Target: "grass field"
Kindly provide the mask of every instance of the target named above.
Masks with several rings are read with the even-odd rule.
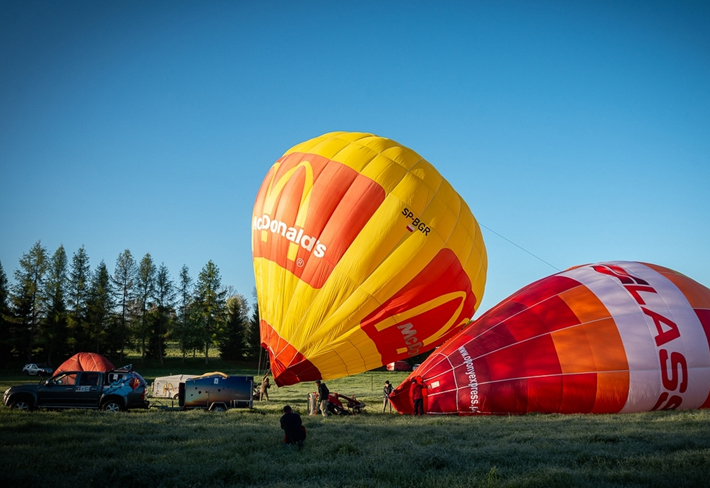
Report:
[[[262,486],[415,487],[463,486],[470,487],[569,487],[710,487],[710,411],[659,412],[627,415],[531,415],[515,417],[412,417],[381,413],[381,386],[386,378],[396,385],[407,375],[403,373],[373,372],[327,382],[331,391],[357,396],[368,404],[366,413],[357,416],[325,418],[305,415],[307,394],[314,389],[313,383],[270,389],[270,402],[256,402],[253,410],[233,410],[223,413],[152,410],[113,414],[91,410],[19,412],[0,407],[0,485],[4,487],[179,487]],[[178,361],[161,366],[149,364],[136,368],[149,382],[156,376],[217,370],[232,374],[257,374],[249,370],[214,361],[207,368],[196,360],[183,365]],[[309,435],[302,450],[281,446],[280,409],[288,403],[301,414]],[[28,379],[17,374],[0,374],[0,390]]]

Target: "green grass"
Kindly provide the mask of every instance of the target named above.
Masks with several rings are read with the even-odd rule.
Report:
[[[660,412],[624,415],[531,415],[515,417],[413,417],[381,413],[381,385],[386,378],[396,385],[405,377],[404,373],[373,372],[327,382],[331,391],[356,396],[369,404],[364,415],[326,418],[305,415],[307,393],[315,389],[312,383],[270,389],[270,402],[256,402],[253,410],[230,410],[225,414],[155,410],[110,414],[93,411],[60,411],[16,412],[0,407],[0,485],[5,486],[61,487],[106,486],[126,487],[239,486],[435,487],[443,486],[490,487],[647,487],[697,487],[710,485],[710,411]],[[285,403],[291,404],[302,416],[309,433],[303,450],[282,447],[279,417]],[[256,372],[225,363],[195,366],[196,370],[137,368],[148,380],[163,374],[213,371],[256,374]],[[8,375],[0,377],[0,390],[25,379]]]

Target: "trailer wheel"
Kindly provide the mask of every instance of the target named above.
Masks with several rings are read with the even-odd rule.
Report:
[[[226,409],[223,404],[222,406],[221,404],[219,405],[215,405],[212,407],[212,411],[217,412],[225,412],[226,410]]]

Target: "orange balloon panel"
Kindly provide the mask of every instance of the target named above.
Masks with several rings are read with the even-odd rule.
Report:
[[[270,169],[256,197],[252,225],[252,247],[261,326],[262,345],[268,350],[276,383],[282,385],[322,378],[335,378],[367,370],[424,352],[444,342],[469,322],[482,298],[487,268],[486,254],[479,226],[463,200],[440,174],[417,153],[391,140],[369,134],[340,132],[327,134],[298,145],[285,153]]]
[[[457,414],[521,414],[531,412],[558,413],[610,413],[710,407],[710,290],[685,276],[660,266],[635,262],[609,262],[576,267],[540,280],[522,289],[490,310],[432,354],[412,375],[420,376],[427,385],[426,409],[430,413]],[[413,412],[409,395],[410,377],[396,389],[392,401],[397,410],[404,413]]]

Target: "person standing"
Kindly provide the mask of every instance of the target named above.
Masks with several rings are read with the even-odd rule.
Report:
[[[265,396],[267,402],[268,400],[269,402],[268,391],[269,387],[270,389],[270,384],[268,376],[268,372],[263,378],[261,384],[259,394],[259,400],[263,400]]]
[[[392,386],[388,380],[386,380],[383,389],[383,405],[382,412],[385,412],[388,405],[389,405],[389,410],[391,414],[392,411],[392,406],[389,397],[393,390]]]
[[[321,380],[316,380],[316,384],[318,389],[319,403],[319,407],[321,411],[323,417],[327,417],[330,414],[327,409],[328,400],[329,394],[329,390],[324,382],[319,381]]]
[[[305,426],[303,427],[300,415],[292,411],[290,406],[286,405],[283,409],[284,414],[282,416],[280,420],[281,427],[284,432],[284,445],[297,445],[299,448],[303,446],[303,442],[306,436]]]
[[[416,377],[411,380],[412,384],[410,390],[410,394],[414,409],[414,416],[420,415],[420,416],[424,415],[423,398],[423,391],[426,387],[423,381],[418,381]]]

